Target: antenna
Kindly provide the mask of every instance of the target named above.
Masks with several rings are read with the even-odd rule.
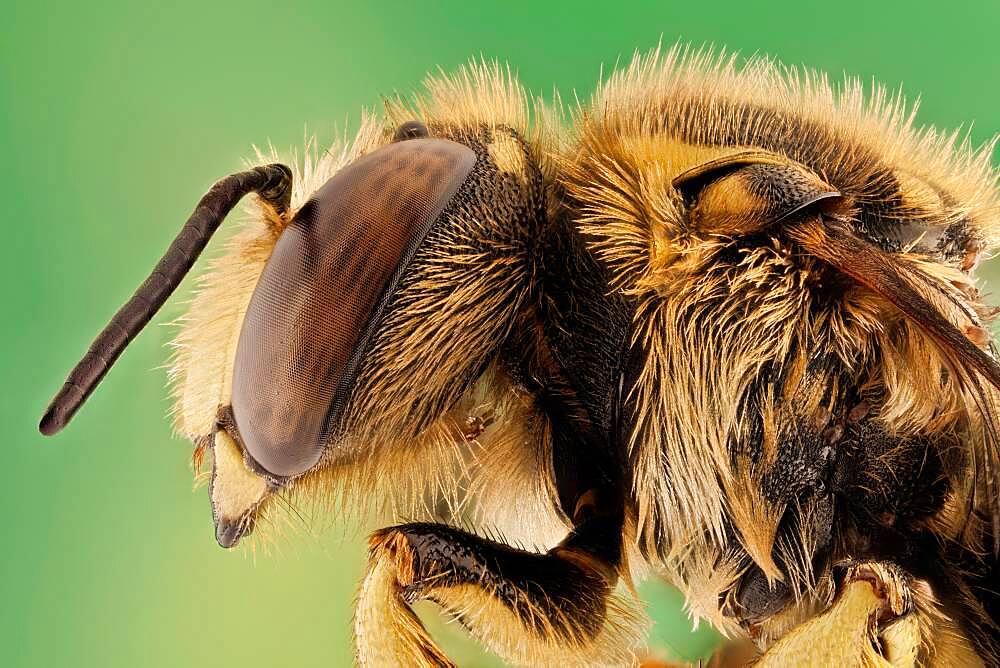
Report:
[[[214,233],[231,210],[247,193],[255,192],[281,215],[287,211],[291,197],[292,172],[286,165],[274,163],[231,175],[217,181],[201,199],[193,212],[151,273],[134,294],[114,315],[70,373],[63,386],[53,399],[38,426],[42,434],[53,435],[66,426],[128,345],[159,310],[189,271]]]

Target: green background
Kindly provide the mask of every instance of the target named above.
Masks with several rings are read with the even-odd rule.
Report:
[[[340,666],[350,663],[350,608],[363,557],[359,539],[335,532],[294,538],[275,555],[254,557],[216,547],[205,490],[191,491],[188,444],[170,436],[163,364],[170,330],[162,325],[182,313],[182,299],[173,301],[131,348],[70,429],[49,441],[34,429],[45,404],[99,328],[146,275],[208,184],[239,167],[253,143],[300,147],[305,127],[325,142],[383,94],[411,89],[438,64],[447,70],[478,54],[509,60],[532,91],[588,94],[603,67],[662,41],[707,42],[885,82],[925,96],[921,120],[949,127],[975,120],[973,137],[982,142],[1000,127],[997,43],[1000,13],[998,2],[725,2],[558,4],[513,1],[485,7],[477,3],[304,3],[286,8],[276,2],[54,3],[7,0],[0,21],[0,199],[3,209],[0,288],[5,317],[0,334],[0,421],[4,451],[0,503],[5,516],[0,541],[0,666]],[[644,588],[658,619],[655,643],[691,660],[712,648],[712,633],[689,634],[675,595],[662,586]],[[462,665],[486,665],[469,644],[450,638],[448,646]]]

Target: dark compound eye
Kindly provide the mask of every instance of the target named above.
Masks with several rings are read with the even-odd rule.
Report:
[[[265,470],[279,478],[300,475],[317,463],[335,435],[367,343],[395,282],[417,246],[475,164],[475,154],[465,146],[444,139],[419,139],[392,144],[365,156],[338,172],[302,207],[280,237],[250,300],[237,348],[234,370],[232,401],[233,416],[248,453]]]

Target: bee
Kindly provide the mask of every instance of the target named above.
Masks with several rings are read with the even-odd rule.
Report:
[[[151,275],[98,337],[46,411],[39,428],[50,435],[65,426],[125,348],[178,286],[227,214],[249,193],[248,220],[205,276],[176,337],[171,372],[177,430],[194,443],[196,467],[211,459],[209,493],[218,543],[227,549],[271,524],[280,509],[314,504],[321,516],[388,515],[397,523],[373,533],[353,625],[360,665],[451,665],[413,610],[415,602],[432,600],[500,658],[518,665],[611,665],[633,663],[649,626],[632,584],[651,573],[681,588],[692,616],[757,645],[759,665],[996,665],[1000,661],[998,545],[1000,541],[1000,372],[988,327],[996,312],[977,291],[974,268],[999,241],[1000,209],[990,145],[978,150],[957,135],[917,127],[905,100],[849,79],[838,87],[816,72],[680,46],[636,57],[572,110],[531,98],[508,68],[482,61],[428,80],[422,94],[386,101],[384,114],[366,116],[354,140],[289,168],[269,155],[211,187]]]

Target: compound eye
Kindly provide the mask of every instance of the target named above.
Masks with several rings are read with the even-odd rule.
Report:
[[[280,477],[298,476],[314,466],[338,434],[341,419],[361,363],[384,308],[418,245],[471,171],[476,156],[468,147],[445,139],[416,139],[391,144],[355,161],[326,182],[300,210],[279,238],[250,300],[237,347],[231,400],[234,420],[249,455],[270,474]]]

